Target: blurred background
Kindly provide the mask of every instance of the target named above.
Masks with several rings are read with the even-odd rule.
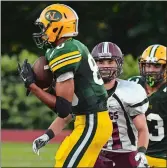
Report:
[[[29,62],[33,63],[39,56],[44,55],[45,51],[37,48],[32,38],[32,33],[38,32],[34,23],[34,22],[39,16],[42,10],[47,6],[55,2],[44,1],[40,2],[27,1],[17,2],[3,2],[1,4],[1,29],[1,93],[1,108],[2,145],[2,159],[1,167],[52,167],[54,164],[54,155],[59,144],[66,134],[63,134],[61,138],[54,141],[43,149],[40,157],[35,156],[32,152],[31,145],[33,139],[42,134],[43,130],[47,128],[56,116],[52,111],[40,102],[37,98],[32,95],[28,97],[25,96],[25,89],[19,78],[17,70],[17,62],[22,63],[25,58],[28,58]],[[125,56],[124,59],[124,72],[120,78],[126,79],[134,75],[139,75],[137,59],[147,46],[157,43],[163,45],[167,45],[167,9],[166,11],[167,2],[158,2],[153,1],[147,2],[127,2],[113,1],[107,2],[83,1],[77,2],[55,1],[57,2],[66,4],[72,7],[77,13],[79,17],[79,35],[75,38],[86,44],[90,51],[96,44],[103,41],[110,41],[116,43],[122,50]],[[67,127],[67,130],[73,128],[73,123]]]

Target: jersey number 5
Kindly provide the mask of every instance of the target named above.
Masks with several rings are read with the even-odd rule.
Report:
[[[97,65],[91,54],[88,54],[88,61],[91,71],[93,71],[93,78],[95,83],[99,85],[102,85],[103,83],[103,81],[99,73],[99,70]]]
[[[149,130],[150,134],[150,137],[149,137],[151,141],[161,141],[164,137],[164,123],[162,118],[157,114],[150,113],[147,117],[147,120],[153,123],[154,124],[154,128],[153,130]],[[154,135],[152,134],[155,133]],[[154,121],[156,122],[153,122]]]

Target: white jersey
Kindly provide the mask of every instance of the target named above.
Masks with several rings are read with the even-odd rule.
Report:
[[[137,115],[145,113],[148,108],[149,103],[148,102],[147,95],[145,91],[141,85],[139,84],[124,80],[118,79],[117,80],[117,85],[114,92],[113,93],[107,92],[109,93],[109,97],[107,102],[107,106],[109,111],[110,117],[113,121],[113,132],[111,137],[107,143],[103,148],[103,150],[105,150],[115,152],[125,152],[136,151],[137,149],[138,133],[132,120]]]

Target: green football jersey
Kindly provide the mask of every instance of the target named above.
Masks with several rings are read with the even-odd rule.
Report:
[[[165,83],[159,88],[160,89],[149,96],[148,95],[149,103],[149,107],[146,113],[147,123],[149,130],[150,136],[149,147],[148,145],[147,155],[154,157],[166,159],[167,151],[167,83]],[[140,84],[145,88],[145,83],[144,79],[140,76],[136,76],[129,79],[131,81],[133,81]]]
[[[103,81],[99,73],[98,67],[97,66],[94,60],[86,46],[79,41],[74,39],[70,38],[63,43],[56,47],[47,50],[45,56],[49,63],[50,70],[53,72],[54,76],[55,79],[59,77],[61,75],[68,72],[73,72],[74,76],[75,92],[72,104],[73,108],[72,109],[74,114],[78,115],[103,111],[107,110],[106,102],[108,96],[103,84]]]

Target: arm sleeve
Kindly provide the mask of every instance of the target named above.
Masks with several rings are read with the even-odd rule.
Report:
[[[129,111],[130,116],[135,116],[140,114],[144,114],[147,110],[149,105],[149,103],[146,92],[145,91],[139,84],[137,84],[138,86],[135,91],[134,97],[135,95],[135,97],[131,103],[129,103],[129,110],[130,112]]]
[[[61,82],[65,81],[69,79],[73,79],[74,77],[74,76],[73,72],[69,71],[71,72],[67,72],[59,76],[56,80],[56,82]]]

